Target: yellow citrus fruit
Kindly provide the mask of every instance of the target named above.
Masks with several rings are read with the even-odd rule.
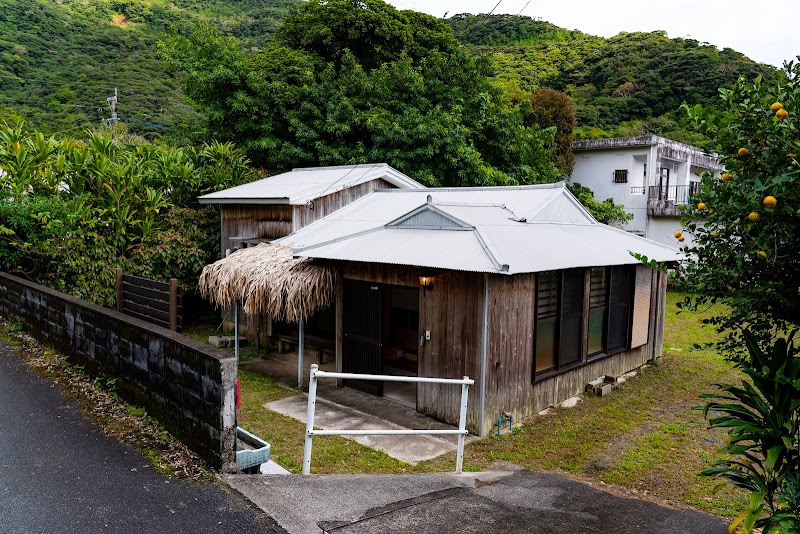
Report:
[[[767,258],[767,254],[765,251],[761,250],[757,252],[758,257],[762,259],[766,259]]]
[[[679,242],[683,242],[685,239],[685,237],[684,236],[680,236],[678,239]]]
[[[738,149],[738,153],[737,151],[739,157],[742,158],[749,156],[750,152],[747,148],[741,147],[743,148]]]
[[[702,203],[698,203],[697,208],[699,210],[704,210],[706,206],[705,204],[701,202]]]
[[[750,212],[747,218],[752,222],[756,222],[760,220],[760,215],[758,212],[752,211],[754,212]]]
[[[16,144],[14,145],[16,150],[19,150],[21,146],[19,142],[18,141],[14,143]]]
[[[728,173],[724,173],[721,175],[721,179],[726,182],[732,180],[732,175]]]
[[[770,106],[770,110],[774,112],[776,112],[781,109],[783,108],[783,104],[779,102],[775,102]]]
[[[774,207],[777,203],[777,199],[773,196],[768,196],[763,199],[763,204],[767,207]]]
[[[710,235],[715,238],[718,237],[719,234],[716,232],[711,232]]]
[[[789,156],[787,157],[794,159],[798,156],[797,155],[793,153],[791,153],[787,155]]]
[[[676,238],[680,238],[682,234],[680,231],[676,231],[675,233],[674,231],[674,237]]]
[[[776,117],[779,119],[786,119],[788,116],[788,112],[784,109],[779,109],[776,113]]]

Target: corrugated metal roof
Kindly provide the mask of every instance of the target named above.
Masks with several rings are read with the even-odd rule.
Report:
[[[309,168],[298,168],[291,171],[199,197],[198,201],[202,204],[282,204],[301,205],[326,195],[373,180],[381,178],[400,188],[423,188],[424,186],[385,163]]]
[[[280,240],[281,244],[291,245],[296,255],[319,258],[408,265],[480,272],[494,272],[510,274],[593,266],[632,264],[639,263],[628,251],[637,252],[657,261],[674,261],[680,258],[678,250],[596,222],[561,183],[536,186],[481,188],[398,190],[376,191]]]

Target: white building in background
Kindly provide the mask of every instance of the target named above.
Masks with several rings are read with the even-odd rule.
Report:
[[[717,158],[696,147],[657,136],[641,136],[637,137],[577,141],[573,143],[575,166],[569,181],[579,183],[591,189],[598,200],[613,199],[614,203],[624,205],[626,211],[634,215],[633,220],[623,226],[625,230],[652,240],[675,247],[677,243],[673,233],[680,229],[680,206],[691,203],[691,198],[699,189],[701,174],[712,170],[717,176],[723,169]]]

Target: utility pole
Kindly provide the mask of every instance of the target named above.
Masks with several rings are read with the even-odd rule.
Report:
[[[115,86],[114,92],[114,96],[107,97],[107,101],[109,104],[111,111],[111,117],[108,122],[112,129],[112,139],[117,128],[116,127],[119,120],[118,117],[116,107],[118,99],[117,93],[117,89]]]

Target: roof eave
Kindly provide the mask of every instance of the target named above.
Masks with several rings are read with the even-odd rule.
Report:
[[[201,204],[225,204],[229,205],[234,204],[260,205],[271,204],[279,204],[286,205],[291,204],[290,199],[285,197],[275,198],[220,198],[198,197],[197,201]]]

